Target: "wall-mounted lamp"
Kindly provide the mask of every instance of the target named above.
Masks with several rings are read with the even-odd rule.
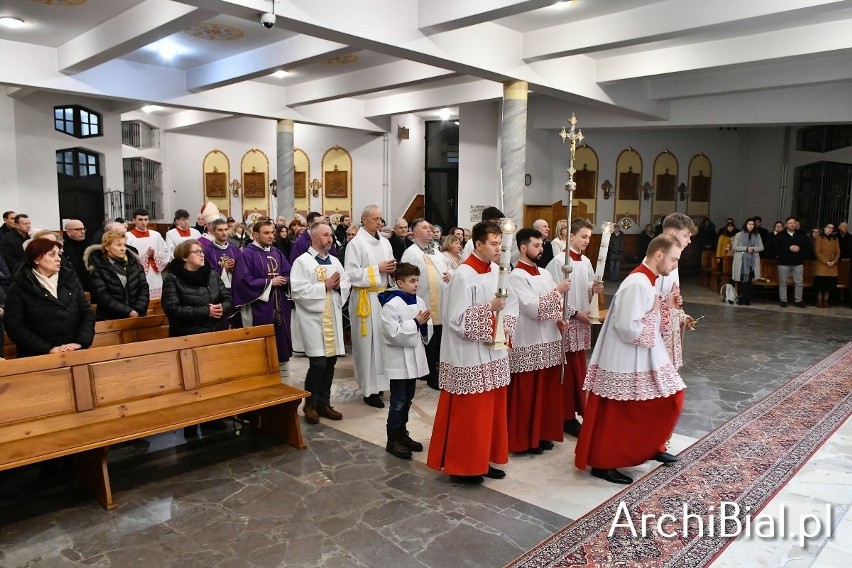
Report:
[[[275,197],[277,197],[277,186],[278,184],[277,179],[273,179],[269,184],[270,189],[270,193]]]
[[[654,190],[650,183],[646,181],[642,186],[641,189],[643,196],[644,200],[648,200],[652,198],[654,194]]]
[[[613,188],[614,190],[612,183],[608,179],[603,182],[601,186],[603,193],[603,198],[608,200],[612,196]]]
[[[235,197],[239,197],[240,194],[241,184],[239,180],[235,178],[231,181],[229,185],[231,189],[231,194]]]
[[[319,198],[319,191],[322,187],[322,183],[316,178],[311,181],[309,185],[311,189],[311,195],[315,198]]]
[[[688,196],[689,196],[689,192],[687,187],[685,183],[681,183],[678,187],[677,190],[680,196],[680,201],[685,201]]]

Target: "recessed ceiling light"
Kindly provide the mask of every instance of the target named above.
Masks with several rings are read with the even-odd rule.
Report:
[[[278,70],[274,72],[270,75],[276,78],[281,79],[288,76],[290,74],[289,71],[283,70]]]
[[[26,23],[22,18],[10,16],[2,16],[0,19],[0,25],[9,28],[18,28],[23,27]]]
[[[141,111],[147,113],[157,112],[160,111],[165,110],[165,108],[161,106],[155,105],[146,105],[141,108]]]
[[[454,124],[457,126],[461,125],[459,124],[461,123],[457,120],[453,122],[455,123]]]
[[[575,5],[576,0],[558,0],[549,8],[559,10],[569,8]]]
[[[449,120],[451,115],[451,112],[449,108],[444,108],[439,111],[438,110],[438,115],[441,119],[442,120]]]

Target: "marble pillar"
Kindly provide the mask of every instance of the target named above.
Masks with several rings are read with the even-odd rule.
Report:
[[[294,124],[292,120],[283,119],[277,121],[276,133],[277,155],[277,212],[271,216],[282,215],[289,221],[294,218]]]
[[[504,83],[501,134],[501,153],[500,160],[502,172],[503,205],[502,210],[506,217],[514,219],[519,227],[523,226],[523,200],[524,180],[526,172],[525,160],[526,152],[526,133],[528,90],[528,83],[521,81],[509,81]]]

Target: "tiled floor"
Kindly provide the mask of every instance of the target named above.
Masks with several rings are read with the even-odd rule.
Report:
[[[111,475],[119,507],[108,514],[91,502],[81,501],[70,486],[37,480],[38,466],[0,474],[0,566],[501,566],[621,489],[573,468],[573,438],[541,456],[511,456],[506,480],[487,480],[482,488],[459,486],[424,466],[425,452],[412,461],[399,460],[383,452],[386,412],[364,406],[352,376],[351,357],[338,363],[334,406],[346,416],[343,421],[303,427],[309,449],[299,452],[255,436],[214,433],[188,445],[179,431],[154,438],[149,446],[122,447],[112,452]],[[688,313],[705,316],[686,340],[686,405],[673,442],[674,451],[682,449],[852,337],[852,309],[782,309],[767,299],[751,307],[725,306],[709,291],[685,284]],[[805,548],[787,539],[737,539],[713,565],[763,567],[845,566],[852,549],[852,422],[848,421],[765,509],[771,512],[786,504],[794,518],[802,511],[832,509],[834,538],[815,538]],[[428,444],[438,393],[423,386],[418,389],[409,424],[412,436]],[[307,360],[297,358],[290,361],[290,381],[301,385]],[[636,477],[655,464],[625,470]]]

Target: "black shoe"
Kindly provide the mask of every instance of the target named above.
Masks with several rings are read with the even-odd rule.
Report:
[[[481,484],[484,480],[482,475],[462,476],[464,475],[450,475],[450,479],[455,482],[467,485]]]
[[[563,427],[564,432],[574,437],[579,437],[581,430],[581,423],[575,418],[573,418],[564,422]]]
[[[429,379],[427,379],[427,385],[434,390],[440,390],[440,388],[437,380],[433,381]]]
[[[485,477],[492,479],[502,479],[506,477],[506,472],[489,465],[488,472],[484,474],[484,478]]]
[[[379,394],[374,394],[363,398],[365,404],[375,408],[384,408],[385,405],[381,398]]]
[[[192,426],[185,427],[183,431],[185,439],[194,439],[199,437],[196,424]]]
[[[674,463],[680,460],[678,457],[667,452],[659,452],[652,458],[655,460],[662,463],[667,464]]]
[[[786,301],[782,301],[778,304],[783,308],[787,308],[788,307],[788,303]]]
[[[543,450],[551,450],[554,448],[554,444],[552,441],[546,440],[541,440],[539,443],[538,449]]]
[[[634,480],[615,469],[604,469],[592,468],[591,475],[612,483],[621,484],[629,484]]]
[[[798,308],[806,308],[805,304],[801,301],[797,302],[793,302],[795,303],[793,305]]]
[[[530,448],[526,451],[527,454],[534,455],[540,455],[544,453],[544,449],[540,446],[536,447]]]

